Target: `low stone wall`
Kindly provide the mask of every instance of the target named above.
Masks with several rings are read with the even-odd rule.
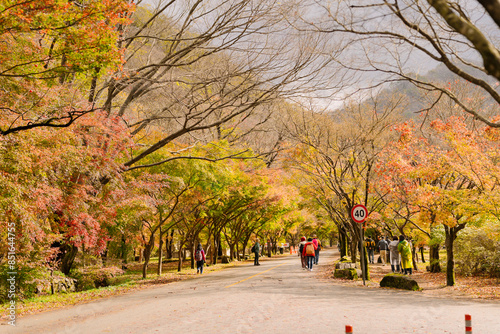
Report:
[[[76,291],[76,280],[72,278],[68,277],[60,276],[53,276],[48,279],[40,280],[37,283],[35,292],[38,294],[50,294],[74,292]]]
[[[335,269],[345,269],[356,268],[356,264],[355,263],[347,262],[339,262],[335,264]]]

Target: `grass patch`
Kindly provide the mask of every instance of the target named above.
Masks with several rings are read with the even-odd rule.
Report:
[[[118,286],[112,286],[79,292],[63,294],[46,295],[30,298],[16,304],[17,310],[17,316],[20,316],[37,313],[48,310],[63,307],[69,305],[73,305],[83,303],[102,298],[124,293],[132,289],[137,284],[133,283],[128,283]],[[10,304],[6,303],[1,305],[0,306],[0,311],[3,315],[8,314],[7,308]],[[3,316],[2,319],[6,319]]]

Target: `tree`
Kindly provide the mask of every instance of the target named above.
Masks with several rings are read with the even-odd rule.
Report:
[[[311,30],[343,40],[342,55],[337,56],[336,60],[339,64],[364,76],[360,90],[376,87],[383,83],[406,81],[429,93],[436,93],[429,107],[444,99],[450,99],[464,112],[492,127],[500,127],[498,119],[500,96],[497,87],[500,76],[500,55],[495,42],[500,20],[497,1],[454,1],[436,0],[420,1],[414,0],[392,1],[313,1],[314,8],[324,13],[323,19],[309,20],[304,13],[304,25],[297,28]],[[447,82],[432,82],[415,73],[415,64],[424,64],[441,65],[455,77],[460,78],[483,91],[488,97],[491,108],[479,109],[466,98],[461,97]],[[308,8],[302,1],[298,6]],[[354,61],[351,56],[354,52],[357,56]]]
[[[427,221],[430,232],[425,232],[431,237],[433,228],[440,223],[444,227],[447,256],[447,285],[455,285],[454,268],[454,243],[459,232],[468,224],[477,220],[483,212],[491,211],[491,207],[485,205],[482,198],[489,195],[489,191],[495,187],[497,157],[495,152],[498,141],[486,134],[498,131],[489,127],[470,126],[463,118],[449,118],[447,123],[435,119],[431,124],[432,133],[429,141],[415,136],[415,130],[407,126],[401,127],[399,140],[395,145],[395,149],[390,151],[390,158],[385,161],[384,172],[390,175],[396,168],[406,184],[405,189],[394,187],[390,190],[393,194],[404,189],[407,193],[408,205],[418,209],[419,219],[422,223]],[[417,227],[420,231],[424,231],[423,225],[416,224],[412,221],[413,226]],[[431,263],[436,260],[436,255],[431,253]]]
[[[77,2],[48,0],[23,2],[7,0],[0,3],[0,84],[2,88],[0,95],[0,136],[40,127],[66,127],[86,114],[100,109],[84,97],[82,87],[88,84],[88,77],[105,74],[109,69],[114,70],[121,65],[122,52],[117,43],[120,33],[118,26],[124,26],[129,22],[128,15],[135,7],[127,1],[123,0]]]
[[[44,256],[58,257],[61,263],[61,269],[65,274],[69,273],[76,255],[81,250],[97,255],[103,251],[107,242],[106,226],[111,224],[115,213],[114,206],[122,197],[122,184],[120,174],[120,166],[114,159],[131,143],[121,123],[97,113],[83,118],[77,127],[67,128],[56,133],[47,128],[39,128],[3,137],[1,141],[0,166],[2,182],[0,201],[2,208],[2,224],[13,223],[20,238],[19,254],[34,259],[32,265],[45,265]],[[115,181],[104,190],[99,180],[102,175],[112,176]]]
[[[356,261],[357,245],[361,243],[361,235],[359,224],[353,221],[350,216],[351,210],[356,204],[363,204],[368,207],[370,213],[377,210],[382,203],[377,197],[373,196],[372,185],[374,178],[373,169],[380,153],[383,148],[389,141],[390,136],[389,131],[393,116],[400,106],[400,101],[396,100],[380,107],[377,103],[369,104],[352,105],[335,118],[329,115],[313,115],[308,119],[293,123],[294,127],[290,134],[301,144],[291,155],[292,168],[296,168],[306,175],[312,184],[310,188],[314,197],[328,214],[331,220],[338,224],[339,233],[344,236],[342,240],[349,239],[352,261]]]
[[[310,52],[310,46],[322,43],[317,40],[306,40],[307,36],[303,33],[282,34],[284,26],[279,14],[283,6],[274,1],[244,1],[236,2],[230,1],[210,1],[205,3],[173,1],[160,4],[150,12],[143,10],[138,11],[120,44],[126,51],[124,70],[115,74],[100,84],[94,100],[111,115],[124,118],[129,125],[131,133],[138,140],[150,130],[161,129],[164,133],[153,142],[134,152],[134,156],[123,164],[128,168],[140,168],[145,157],[173,142],[195,143],[201,141],[219,140],[243,122],[256,124],[268,118],[264,115],[274,110],[261,108],[259,112],[263,117],[251,117],[260,107],[271,103],[279,97],[300,93],[307,89],[321,67],[325,65],[318,54]],[[157,164],[181,158],[177,156],[156,162]],[[276,32],[280,38],[271,37]]]

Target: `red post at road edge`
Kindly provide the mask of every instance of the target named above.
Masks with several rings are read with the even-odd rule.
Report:
[[[471,315],[466,314],[465,317],[465,333],[468,334],[472,334],[471,317]]]
[[[345,328],[345,332],[346,334],[350,334],[353,333],[353,329],[352,326],[346,325]]]

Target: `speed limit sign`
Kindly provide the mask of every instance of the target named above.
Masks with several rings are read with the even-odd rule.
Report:
[[[351,217],[354,221],[358,223],[362,223],[366,220],[368,213],[367,209],[364,205],[358,204],[353,207],[351,211]]]

